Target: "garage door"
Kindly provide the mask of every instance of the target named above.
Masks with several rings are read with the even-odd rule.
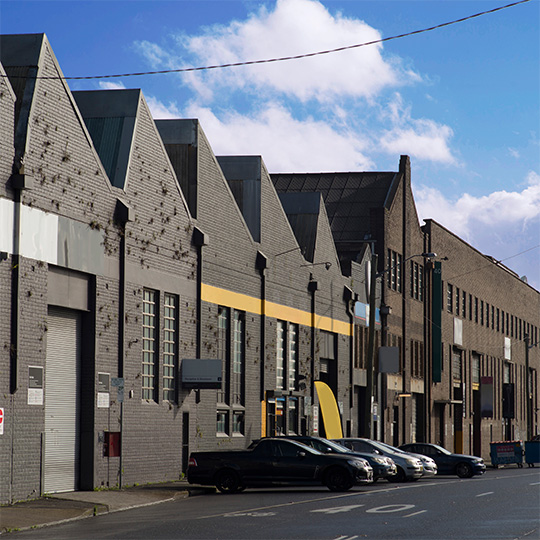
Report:
[[[49,308],[48,318],[47,349],[45,379],[45,445],[44,468],[44,491],[51,493],[77,490],[79,467],[79,428],[80,344],[81,324],[78,312],[57,308]]]

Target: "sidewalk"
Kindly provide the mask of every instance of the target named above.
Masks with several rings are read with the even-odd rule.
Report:
[[[0,535],[15,531],[41,527],[112,512],[151,505],[200,494],[216,492],[214,487],[193,486],[184,481],[162,483],[132,487],[119,490],[81,491],[56,494],[29,501],[20,502],[13,505],[0,507]]]

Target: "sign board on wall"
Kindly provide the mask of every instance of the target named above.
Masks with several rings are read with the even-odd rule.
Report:
[[[182,386],[189,388],[207,388],[221,389],[222,379],[222,363],[221,359],[183,359],[181,367],[182,371]]]
[[[43,405],[44,400],[43,387],[43,367],[39,366],[29,366],[28,387],[28,392],[27,401],[28,405]]]
[[[0,435],[3,435],[4,433],[4,427],[5,419],[4,412],[4,408],[0,408]]]
[[[98,408],[110,408],[110,373],[98,373],[98,382],[97,405]]]

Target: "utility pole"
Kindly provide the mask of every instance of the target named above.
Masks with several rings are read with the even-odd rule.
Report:
[[[525,350],[526,392],[526,419],[527,439],[529,442],[532,438],[531,411],[530,379],[529,358],[529,350],[533,347],[530,344],[530,339],[529,334],[525,333],[524,338],[525,346]]]
[[[372,244],[372,253],[370,273],[369,304],[369,313],[368,344],[366,373],[367,377],[366,386],[366,392],[364,416],[364,435],[366,438],[373,439],[373,414],[372,414],[374,382],[374,361],[376,306],[377,265],[378,261],[378,257]]]

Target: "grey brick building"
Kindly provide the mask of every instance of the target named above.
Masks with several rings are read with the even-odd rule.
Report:
[[[0,407],[3,411],[0,434],[0,503],[56,492],[177,479],[185,470],[191,449],[243,448],[259,436],[295,433],[326,434],[314,382],[322,381],[330,387],[338,403],[345,436],[363,434],[372,393],[376,407],[368,420],[376,437],[394,444],[418,440],[439,441],[448,447],[488,456],[490,440],[520,438],[537,432],[540,294],[508,269],[473,248],[431,219],[420,226],[411,191],[409,159],[404,155],[396,172],[270,175],[260,156],[215,156],[198,120],[153,121],[141,90],[69,91],[46,35],[0,36],[0,290]],[[374,340],[375,381],[371,390],[369,375],[368,283],[370,263],[377,264]],[[193,371],[206,381],[194,383]]]

